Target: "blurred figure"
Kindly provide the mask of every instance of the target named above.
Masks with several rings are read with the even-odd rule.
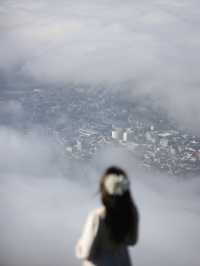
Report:
[[[76,256],[83,260],[83,266],[132,266],[127,246],[136,244],[138,240],[138,229],[139,217],[137,208],[131,196],[130,189],[130,184],[126,172],[119,168],[114,166],[107,169],[101,179],[100,186],[101,198],[103,206],[100,208],[92,211],[89,215],[84,228],[83,233],[76,247]]]

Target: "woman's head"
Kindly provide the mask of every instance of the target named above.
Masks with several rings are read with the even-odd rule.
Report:
[[[101,189],[102,193],[105,189],[105,193],[106,193],[112,196],[121,196],[126,192],[129,190],[129,181],[125,172],[125,171],[117,167],[114,167],[114,166],[107,169],[102,179],[101,184]]]
[[[102,202],[107,209],[116,209],[117,212],[118,203],[120,203],[124,197],[124,196],[128,194],[129,190],[129,181],[127,175],[124,170],[120,168],[115,166],[112,166],[107,169],[101,179],[100,185],[101,197]]]
[[[100,185],[101,197],[102,202],[106,209],[106,222],[110,230],[111,238],[117,242],[122,242],[128,234],[132,229],[135,224],[137,218],[135,215],[137,211],[130,192],[130,183],[126,172],[122,169],[116,166],[112,166],[107,169],[101,179]]]

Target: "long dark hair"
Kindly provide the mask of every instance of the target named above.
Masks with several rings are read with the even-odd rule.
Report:
[[[105,172],[101,179],[100,185],[101,197],[102,202],[106,209],[105,221],[109,229],[111,239],[118,243],[123,243],[129,234],[134,235],[137,242],[137,238],[138,214],[137,208],[135,204],[131,195],[130,191],[128,190],[121,195],[111,195],[106,191],[104,183],[108,175],[110,174],[127,176],[126,172],[120,168],[115,166],[110,166]]]

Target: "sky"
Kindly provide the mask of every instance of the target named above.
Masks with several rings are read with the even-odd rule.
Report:
[[[68,83],[92,85],[93,89],[100,84],[107,85],[109,89],[123,89],[123,83],[129,84],[128,90],[123,90],[126,96],[133,99],[138,95],[151,94],[181,125],[185,125],[198,135],[200,131],[200,104],[199,76],[200,58],[199,50],[200,40],[200,5],[198,0],[117,1],[45,0],[36,1],[30,0],[1,0],[0,7],[0,79],[1,83],[0,92],[12,86],[13,90],[30,89],[39,84],[69,87]],[[200,237],[199,177],[188,180],[171,178],[167,176],[149,175],[137,167],[137,162],[126,152],[109,147],[97,154],[90,164],[76,164],[73,171],[68,171],[70,162],[54,144],[51,140],[42,135],[33,125],[32,133],[26,134],[18,130],[0,126],[0,236],[0,266],[7,266],[59,266],[64,265],[75,266],[81,263],[74,257],[74,247],[88,212],[92,208],[99,205],[99,197],[96,193],[100,176],[107,166],[114,163],[124,167],[129,173],[132,184],[132,190],[140,212],[141,218],[139,244],[130,251],[135,265],[164,266],[198,266],[200,259],[199,251]],[[23,107],[16,101],[12,101],[8,104],[1,99],[0,111],[12,115],[23,117],[24,113]],[[85,166],[88,171],[83,173]]]

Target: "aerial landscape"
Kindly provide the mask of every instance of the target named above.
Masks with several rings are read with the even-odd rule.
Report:
[[[98,206],[98,181],[106,166],[115,164],[127,170],[130,177],[134,197],[138,205],[141,217],[140,240],[138,245],[130,251],[135,265],[164,266],[198,266],[200,259],[198,248],[200,244],[200,103],[200,80],[198,70],[200,66],[200,21],[198,1],[146,1],[100,1],[61,0],[56,2],[49,0],[32,1],[2,0],[0,4],[1,21],[0,26],[1,41],[0,48],[0,217],[0,266],[73,266],[80,265],[74,254],[74,247],[87,211],[91,207]]]

